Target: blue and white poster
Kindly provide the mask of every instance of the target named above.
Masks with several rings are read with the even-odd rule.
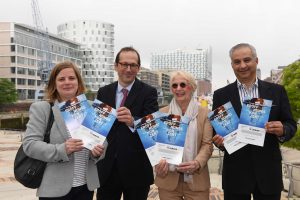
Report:
[[[159,163],[159,156],[157,151],[156,140],[157,142],[158,129],[160,125],[160,121],[159,118],[166,115],[158,111],[156,112],[148,115],[138,120],[134,123],[139,136],[146,152],[150,162],[152,166],[154,166]]]
[[[238,150],[246,145],[246,143],[244,143],[237,141],[237,131],[239,123],[239,119],[233,107],[232,106],[231,102],[227,102],[227,103],[219,107],[212,111],[208,114],[208,118],[216,133],[224,138],[224,146],[228,153],[230,154]]]
[[[263,146],[266,132],[264,126],[265,128],[265,124],[268,122],[270,111],[272,106],[272,102],[273,101],[260,98],[254,98],[243,101],[243,104],[240,117],[240,122],[238,130],[239,133],[237,138],[239,141],[254,145]]]
[[[95,99],[92,105],[92,109],[90,109],[88,113],[79,128],[79,133],[80,133],[83,140],[86,148],[91,149],[96,145],[99,144],[103,144],[108,134],[116,119],[116,110],[110,106],[96,99]]]
[[[84,119],[90,111],[92,109],[84,94],[82,94],[65,102],[62,102],[58,104],[63,119],[64,119],[66,126],[69,131],[72,138],[81,139],[82,139],[80,132],[78,132],[80,126]]]
[[[190,119],[188,117],[177,115],[171,114],[166,115],[168,116],[164,116],[159,119],[160,121],[160,125],[158,128],[157,143],[157,147],[160,159],[165,159],[168,163],[176,165],[180,164],[182,161],[184,146],[188,124]]]

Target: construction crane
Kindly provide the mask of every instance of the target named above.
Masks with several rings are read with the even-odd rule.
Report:
[[[48,30],[44,26],[43,22],[38,3],[38,0],[31,0],[32,13],[35,31],[37,37],[36,44],[37,53],[37,57],[40,57],[40,60],[37,60],[37,73],[41,78],[41,82],[40,87],[36,86],[35,97],[35,101],[37,101],[43,97],[44,95],[43,91],[48,82],[50,72],[54,65],[52,62],[50,51],[49,38]],[[40,53],[37,52],[40,51]]]

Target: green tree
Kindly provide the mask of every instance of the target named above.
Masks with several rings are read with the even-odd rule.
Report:
[[[300,119],[300,62],[298,61],[297,61],[287,66],[283,71],[283,76],[282,83],[286,90],[288,95],[294,119],[297,121]]]
[[[11,103],[16,102],[17,100],[17,92],[15,88],[15,85],[10,81],[8,79],[0,78],[0,104]]]
[[[300,62],[296,61],[288,66],[283,70],[283,76],[282,83],[286,90],[288,95],[294,119],[298,122],[300,118]],[[298,125],[298,130],[294,137],[289,141],[284,143],[284,146],[295,148],[299,150],[300,150],[300,132],[299,127]]]

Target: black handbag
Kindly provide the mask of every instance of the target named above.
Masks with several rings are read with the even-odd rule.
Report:
[[[47,163],[43,161],[31,158],[26,155],[23,150],[23,145],[21,145],[18,150],[14,161],[14,173],[15,179],[26,187],[31,188],[37,188],[40,186],[43,176],[45,168]],[[50,132],[54,119],[53,113],[52,109],[53,103],[50,103],[50,106],[49,121],[48,121],[44,137],[44,141],[48,143],[50,142]]]

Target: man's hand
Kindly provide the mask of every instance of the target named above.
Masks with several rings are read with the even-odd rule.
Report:
[[[219,148],[224,146],[223,141],[224,143],[224,138],[221,136],[217,134],[212,138],[213,143]]]
[[[282,136],[284,132],[283,125],[281,121],[269,121],[271,122],[267,122],[265,126],[266,132],[271,134],[275,134],[278,137]]]
[[[134,126],[134,120],[129,109],[125,107],[121,107],[117,109],[117,118],[119,122],[124,122],[127,126],[132,127]]]
[[[91,151],[91,152],[94,157],[99,157],[103,154],[104,150],[104,146],[99,144],[95,146]]]

